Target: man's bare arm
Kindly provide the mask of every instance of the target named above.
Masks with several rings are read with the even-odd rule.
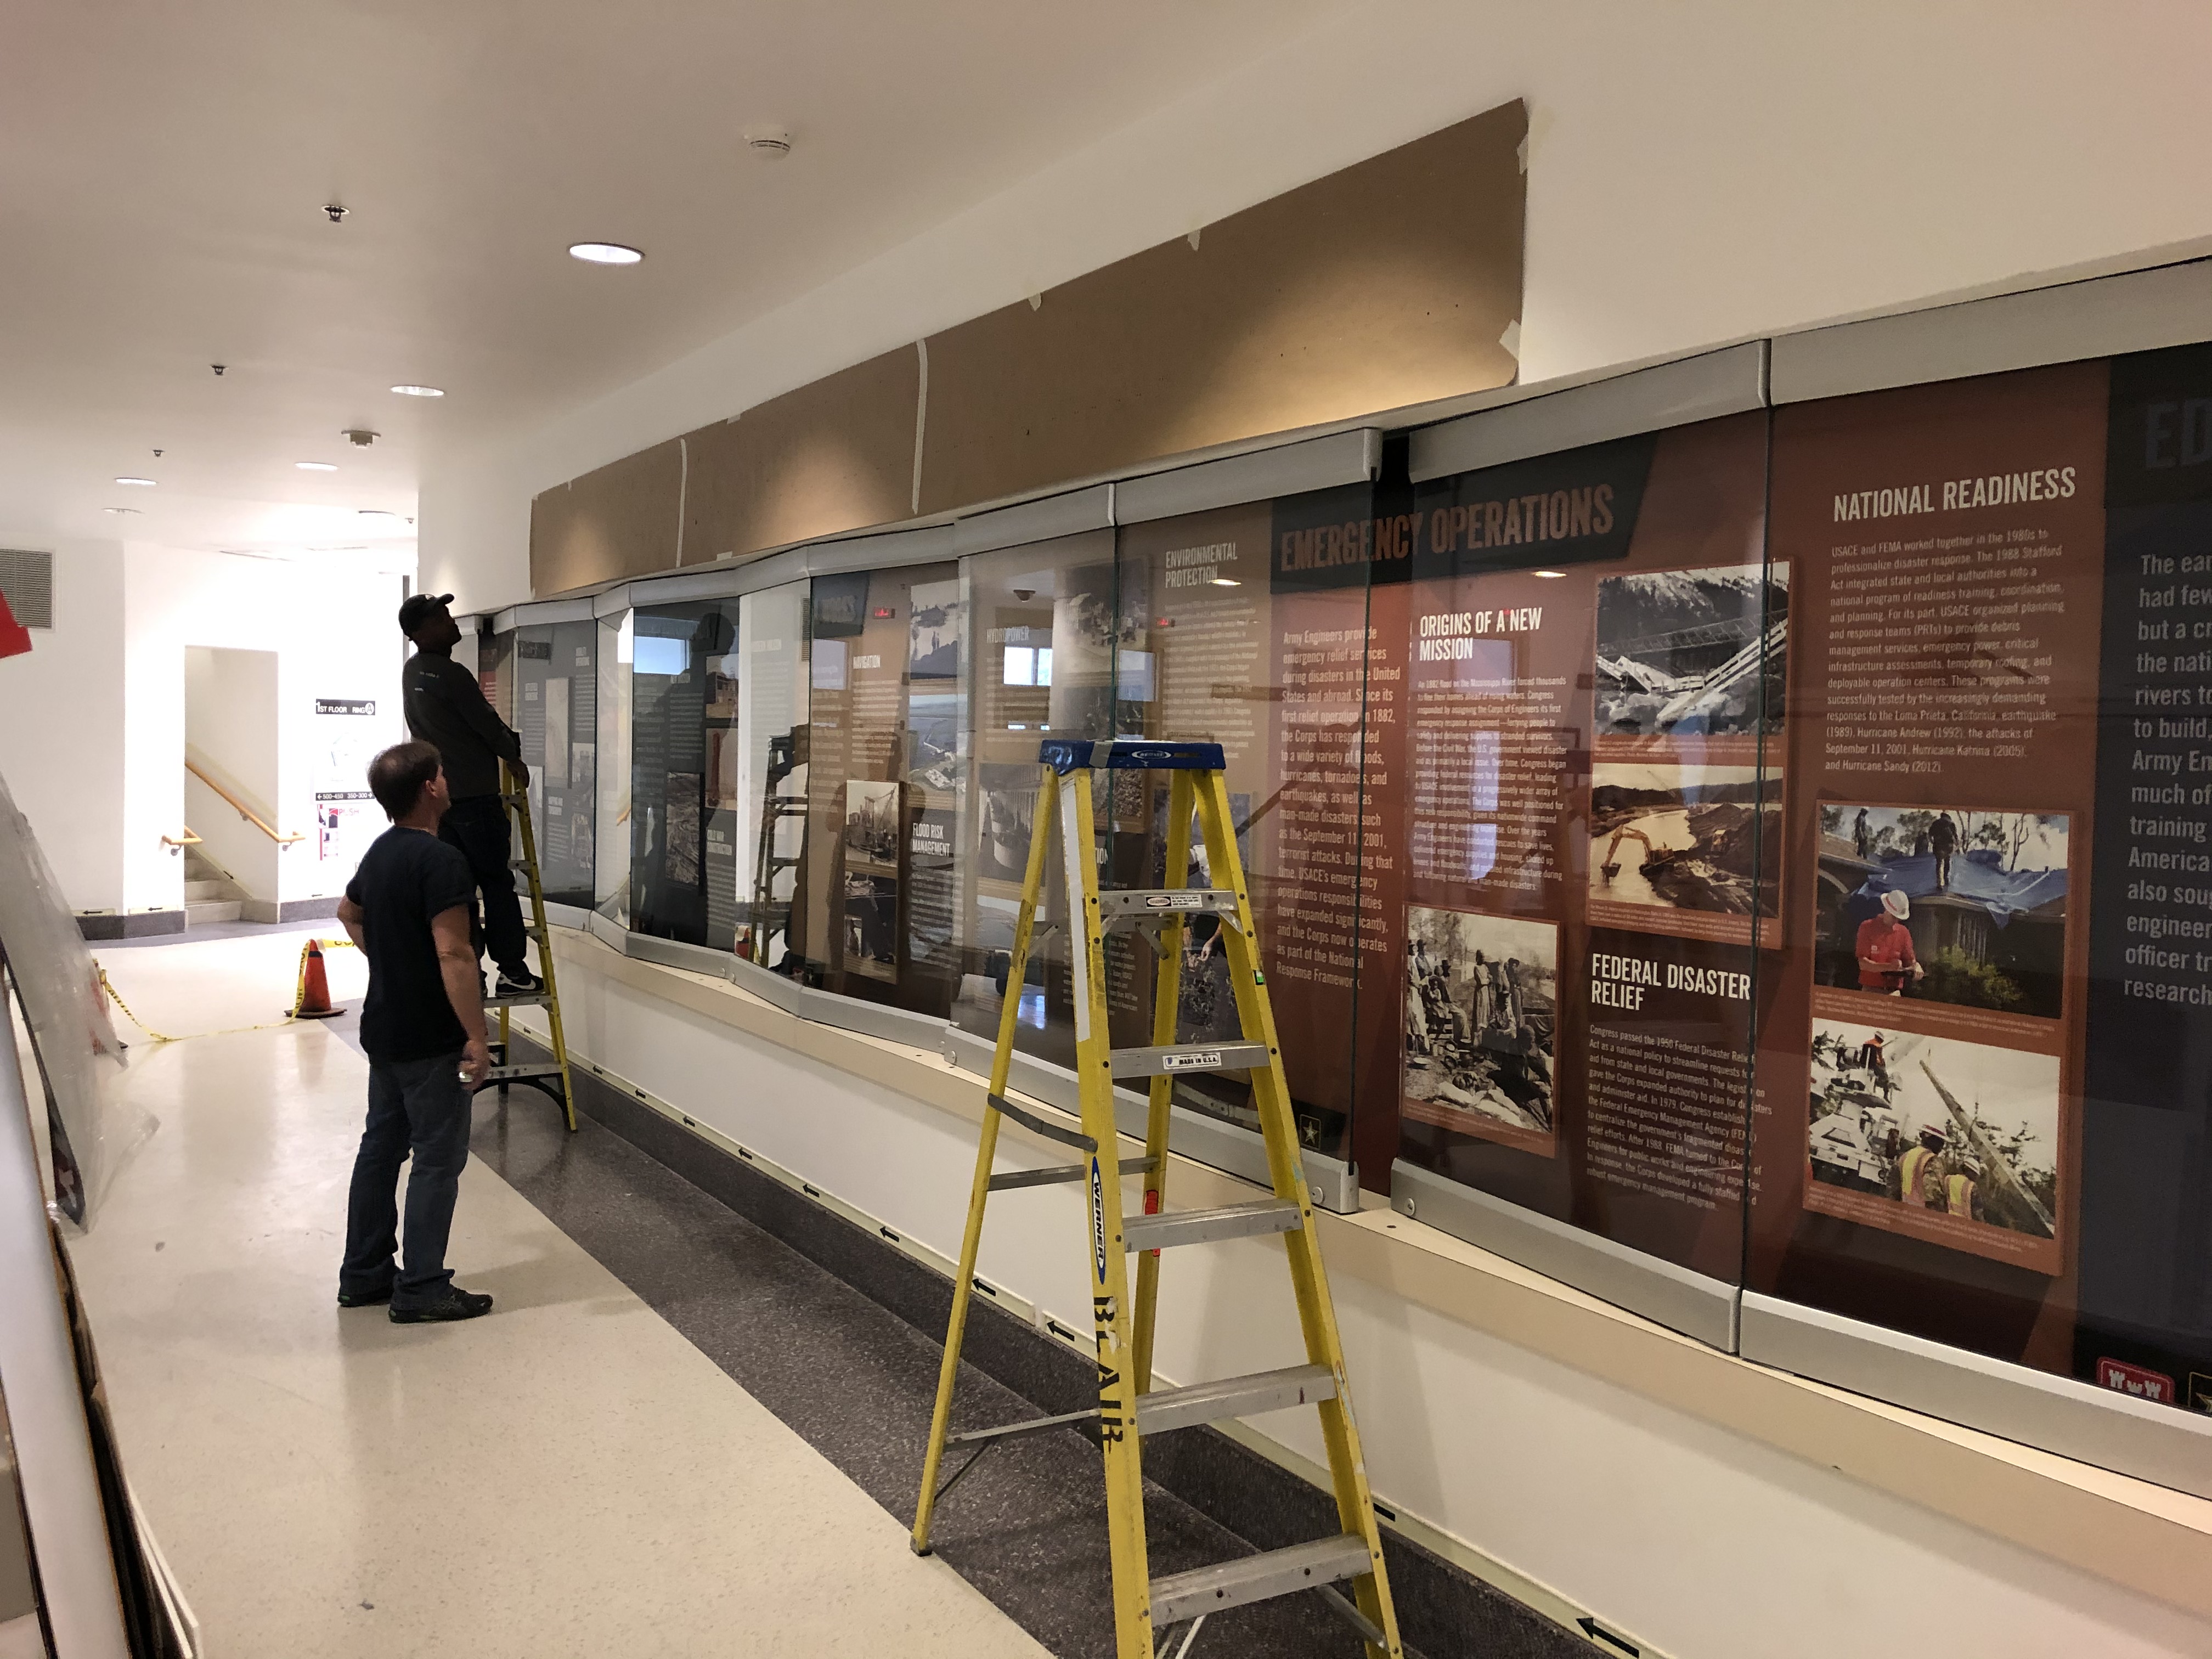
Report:
[[[480,1082],[489,1064],[477,954],[470,937],[470,908],[457,905],[434,916],[431,925],[443,982],[450,1004],[466,1036],[462,1070],[471,1083]]]
[[[365,951],[365,939],[363,931],[364,912],[349,898],[341,897],[337,907],[337,915],[354,946]]]

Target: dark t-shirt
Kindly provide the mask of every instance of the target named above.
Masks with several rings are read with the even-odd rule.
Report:
[[[372,1061],[396,1063],[459,1053],[468,1039],[446,993],[431,926],[432,918],[448,909],[473,904],[476,883],[465,855],[433,834],[395,826],[379,837],[362,858],[345,896],[363,912],[362,933],[371,975],[359,1025],[362,1045]]]
[[[489,707],[477,678],[444,655],[419,652],[410,658],[403,669],[403,705],[412,736],[439,749],[453,799],[495,795],[499,788],[499,759],[520,760],[520,737]]]

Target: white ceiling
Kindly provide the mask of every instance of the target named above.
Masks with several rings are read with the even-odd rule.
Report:
[[[15,0],[0,21],[0,539],[121,536],[183,546],[282,550],[409,539],[421,457],[547,419],[650,371],[1272,48],[1350,0]],[[648,255],[639,268],[594,269],[565,255],[581,239],[630,242]],[[788,127],[795,153],[771,164],[745,152],[743,131],[761,124]],[[359,425],[384,434],[371,449],[351,448],[339,433]],[[397,382],[444,386],[436,401],[392,396]],[[299,472],[296,460],[337,462],[335,474]],[[159,480],[152,490],[112,484],[129,473]]]

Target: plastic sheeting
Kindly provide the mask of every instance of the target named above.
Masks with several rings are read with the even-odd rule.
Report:
[[[118,1169],[155,1127],[150,1116],[122,1101],[108,1085],[123,1062],[124,1049],[111,1021],[96,965],[31,829],[0,778],[0,957],[4,957],[28,1030],[38,1075],[43,1078],[48,1109],[56,1203],[72,1221],[89,1225]]]

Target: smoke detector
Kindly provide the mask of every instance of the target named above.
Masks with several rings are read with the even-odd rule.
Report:
[[[375,431],[360,428],[342,429],[341,435],[357,447],[368,447],[373,444],[380,434]]]
[[[793,146],[788,131],[778,126],[758,126],[746,129],[743,136],[748,149],[756,158],[770,161],[779,161],[789,155]]]

